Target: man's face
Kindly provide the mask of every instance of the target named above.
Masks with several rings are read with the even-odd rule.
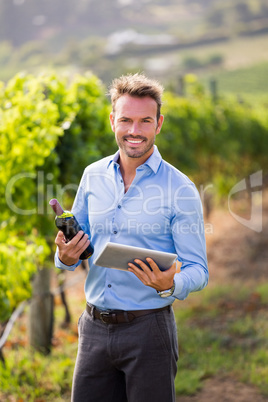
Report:
[[[117,101],[115,107],[115,113],[110,113],[110,120],[112,129],[115,133],[115,138],[121,153],[122,151],[127,157],[134,158],[141,158],[144,162],[152,153],[156,135],[160,132],[163,121],[163,116],[160,116],[158,123],[157,120],[157,104],[151,97],[137,98],[127,94],[120,97]]]

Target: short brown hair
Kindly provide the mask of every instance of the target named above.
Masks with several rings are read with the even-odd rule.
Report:
[[[159,119],[162,102],[161,98],[163,93],[164,88],[158,81],[148,78],[142,74],[137,73],[133,74],[124,75],[119,78],[114,79],[109,89],[109,93],[111,98],[113,113],[115,113],[115,108],[116,102],[122,95],[127,94],[134,97],[144,97],[148,96],[155,100],[157,104],[157,122]]]

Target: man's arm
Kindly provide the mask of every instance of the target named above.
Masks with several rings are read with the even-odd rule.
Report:
[[[182,186],[182,190],[174,203],[173,210],[173,217],[171,221],[171,232],[178,257],[182,264],[180,273],[176,273],[176,269],[173,265],[169,270],[161,272],[154,260],[148,259],[151,269],[146,266],[143,262],[139,260],[134,261],[140,265],[139,269],[132,264],[129,264],[129,271],[133,272],[146,286],[150,286],[159,291],[166,290],[172,288],[174,279],[175,285],[173,296],[181,300],[185,299],[189,293],[201,290],[207,285],[208,279],[208,273],[205,241],[202,208],[200,197],[194,185]]]
[[[189,293],[199,291],[203,289],[207,285],[209,277],[206,250],[206,245],[204,224],[203,217],[203,209],[199,194],[194,184],[183,185],[174,205],[173,219],[171,223],[171,227],[174,243],[178,257],[182,264],[180,273],[176,274],[174,278],[175,282],[175,288],[173,296],[181,300],[185,299]]]

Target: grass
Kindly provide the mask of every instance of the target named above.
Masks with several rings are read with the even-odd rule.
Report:
[[[204,379],[218,375],[230,375],[240,381],[257,386],[264,395],[268,396],[268,326],[267,295],[266,291],[268,284],[264,284],[253,290],[243,288],[242,291],[232,287],[218,288],[206,291],[203,300],[200,294],[190,296],[191,302],[181,306],[175,310],[178,328],[180,349],[180,358],[178,364],[178,374],[176,380],[176,394],[193,394],[202,387]]]
[[[217,80],[219,94],[233,94],[247,99],[247,96],[254,96],[268,100],[267,94],[268,92],[268,55],[267,50],[268,34],[249,37],[235,37],[229,41],[215,44],[196,47],[180,53],[180,57],[182,60],[187,57],[193,56],[198,59],[202,60],[214,54],[221,55],[224,61],[223,66],[208,68],[195,71],[201,82],[209,89],[209,83],[212,78]]]
[[[70,386],[72,378],[73,366],[74,359],[71,357],[75,355],[75,348],[68,347],[68,357],[63,353],[54,353],[50,356],[45,357],[38,353],[25,349],[17,350],[9,353],[6,369],[3,370],[1,377],[2,400],[9,400],[9,398],[14,397],[21,401],[35,401],[40,399],[50,401],[62,400],[60,396],[70,394]]]
[[[230,375],[240,381],[257,386],[264,395],[268,396],[268,296],[268,283],[264,283],[253,288],[227,286],[207,288],[200,293],[192,294],[184,302],[176,301],[174,307],[177,322],[180,351],[180,357],[178,363],[178,374],[176,380],[176,391],[178,395],[192,395],[202,388],[205,379],[218,375]],[[0,386],[0,400],[11,401],[15,400],[31,402],[48,401],[69,401],[70,397],[72,377],[77,349],[77,320],[84,307],[83,294],[80,301],[74,300],[72,294],[69,300],[72,310],[73,322],[69,328],[65,329],[61,328],[64,312],[59,304],[55,310],[55,329],[52,352],[49,356],[44,356],[27,346],[27,336],[26,325],[28,317],[27,310],[23,317],[16,323],[9,341],[4,350],[4,354],[6,358],[6,368],[1,367]]]
[[[239,68],[231,71],[223,71],[213,74],[213,78],[217,81],[218,85],[218,90],[220,94],[225,93],[234,93],[241,96],[246,95],[259,95],[267,99],[268,85],[268,62],[263,62],[247,67],[243,68]],[[201,80],[205,83],[208,79],[208,78]]]
[[[221,54],[224,60],[224,65],[227,70],[232,70],[258,64],[264,62],[268,62],[267,46],[268,34],[265,34],[248,37],[234,37],[228,41],[212,44],[194,47],[180,52],[181,59],[193,55],[198,58],[206,58],[213,54]]]
[[[69,328],[61,328],[64,316],[64,310],[56,298],[55,319],[55,326],[52,351],[50,355],[45,356],[34,350],[28,345],[27,323],[28,317],[28,311],[26,310],[23,316],[16,323],[13,329],[10,337],[4,349],[4,355],[6,363],[6,367],[0,366],[1,373],[0,380],[0,401],[22,401],[32,402],[51,401],[55,402],[64,401],[69,401],[70,397],[72,378],[77,350],[77,320],[84,307],[83,297],[81,303],[76,300],[72,309],[72,313],[73,321]]]

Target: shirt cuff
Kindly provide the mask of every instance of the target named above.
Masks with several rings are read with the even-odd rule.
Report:
[[[63,263],[59,258],[58,254],[58,250],[57,248],[55,255],[54,262],[56,267],[60,269],[66,269],[64,270],[74,271],[77,266],[81,263],[81,260],[80,260],[75,264],[70,266]]]
[[[184,285],[183,279],[179,274],[175,274],[174,279],[175,284],[175,288],[172,296],[176,298],[180,298],[180,296],[182,293],[182,292]]]

